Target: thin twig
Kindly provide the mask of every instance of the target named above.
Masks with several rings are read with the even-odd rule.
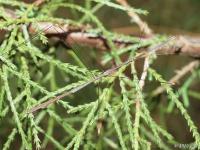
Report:
[[[196,60],[194,61],[193,61],[188,64],[181,69],[182,70],[177,71],[177,74],[169,80],[170,83],[174,83],[174,84],[176,83],[188,73],[190,72],[195,68],[199,66],[200,62]],[[153,97],[162,93],[162,91],[163,93],[165,89],[161,86],[159,87],[152,92],[151,96]]]
[[[132,11],[133,12],[127,12],[130,17],[131,17],[132,21],[134,21],[139,27],[141,31],[142,31],[147,35],[152,35],[152,31],[148,26],[148,24],[141,19],[136,13]],[[125,7],[129,8],[130,6],[126,0],[116,0],[118,3]]]
[[[44,3],[46,1],[44,0],[36,0],[33,4],[37,6],[38,6]]]
[[[135,12],[127,12],[128,14],[131,18],[139,27],[141,31],[147,35],[152,35],[152,31],[149,27],[147,23],[142,20]],[[146,57],[144,63],[143,74],[142,72],[141,78],[139,82],[140,88],[143,89],[145,83],[145,79],[147,75],[147,70],[149,66],[149,57]],[[130,6],[126,0],[116,0],[118,3],[125,7],[129,8]]]
[[[137,139],[139,135],[139,129],[138,131],[140,121],[141,107],[141,101],[139,98],[134,101],[136,102],[135,109],[135,113],[134,130],[134,139],[135,137],[134,144],[134,149],[138,149],[139,148],[139,144]],[[146,36],[150,36],[152,35],[152,31],[145,22],[140,19],[140,18],[136,13],[132,12],[127,12],[128,14],[134,22],[138,25],[140,29]],[[143,71],[141,75],[141,77],[139,81],[139,86],[141,90],[142,90],[145,84],[145,80],[147,76],[147,71],[149,67],[149,55],[148,55],[145,57]],[[119,3],[125,7],[130,7],[127,1],[125,0],[115,0]],[[155,49],[149,49],[150,52],[155,51],[156,51],[156,47]],[[160,47],[159,45],[158,47]]]
[[[143,89],[145,82],[145,80],[147,76],[147,71],[149,67],[149,56],[147,56],[144,61],[144,65],[143,70],[139,83],[140,88]]]

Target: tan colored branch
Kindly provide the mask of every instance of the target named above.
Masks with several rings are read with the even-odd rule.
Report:
[[[176,40],[163,49],[159,51],[164,54],[178,54],[195,57],[195,58],[199,58],[200,56],[200,38],[195,38],[184,36],[179,36]]]
[[[37,6],[38,6],[44,3],[46,1],[44,0],[36,0],[33,4]]]
[[[136,13],[132,12],[128,12],[128,14],[131,18],[139,27],[141,31],[142,31],[147,35],[152,35],[152,31],[149,27],[147,23],[141,20],[141,19]],[[125,7],[130,7],[130,6],[127,2],[126,0],[116,0],[118,3]]]
[[[200,61],[193,61],[191,62],[182,68],[181,70],[177,71],[177,74],[169,80],[169,83],[176,83],[187,74],[193,70],[194,68],[198,67],[200,63],[198,62]],[[165,89],[161,86],[159,87],[155,90],[152,92],[151,96],[153,97],[162,93],[162,91],[163,93]]]
[[[45,31],[44,31],[48,38],[49,37],[54,37],[58,39],[62,39],[67,45],[76,44],[84,45],[92,47],[103,50],[110,49],[108,46],[107,39],[102,35],[96,35],[94,34],[92,35],[82,28],[77,27],[73,27],[66,25],[56,25],[52,23],[43,22],[39,22],[37,27],[41,30],[45,30]],[[200,38],[195,38],[183,36],[178,36],[166,46],[161,49],[156,51],[157,54],[167,55],[171,54],[184,55],[193,57],[198,58],[200,57]],[[125,41],[118,39],[113,40],[113,41],[116,47],[119,48],[126,47],[135,44],[134,42],[130,41]],[[35,27],[31,25],[29,29],[30,33],[34,33],[36,32]],[[47,30],[44,28],[51,26],[51,28]],[[148,39],[144,38],[141,38],[141,40],[149,40],[149,37]]]
[[[135,23],[139,26],[140,30],[146,34],[148,36],[152,35],[152,31],[148,26],[148,24],[143,21],[142,20],[136,13],[132,12],[128,12],[128,14],[132,20],[134,20]],[[144,66],[143,70],[139,83],[141,89],[143,89],[145,82],[145,81],[147,74],[147,70],[149,67],[149,57],[146,57],[144,62]],[[125,7],[130,7],[130,6],[126,0],[116,0],[118,3]]]
[[[145,80],[147,76],[147,71],[149,67],[149,56],[147,56],[144,61],[144,65],[142,75],[141,73],[141,77],[139,83],[140,88],[143,89],[145,82]]]
[[[134,143],[134,149],[138,149],[138,141],[136,140],[139,136],[139,124],[140,120],[141,104],[141,98],[140,100],[139,98],[134,101],[136,102],[135,109],[136,113],[135,113],[134,130],[135,134],[134,135],[135,140]],[[152,35],[152,31],[151,30],[145,22],[143,22],[137,14],[133,12],[128,12],[128,14],[131,18],[131,19],[135,21],[135,22],[139,27],[142,32],[146,34],[146,36],[150,36]],[[142,90],[145,84],[145,80],[147,76],[147,71],[149,67],[149,56],[147,56],[144,61],[144,64],[143,71],[140,78],[139,83],[140,89]],[[125,7],[130,7],[126,0],[115,0],[119,3]]]
[[[66,25],[60,24],[56,24],[49,22],[38,22],[37,24],[39,29],[44,31],[44,32],[47,36],[48,37],[54,37],[65,42],[66,45],[77,44],[84,45],[97,48],[97,49],[104,50],[110,49],[108,45],[109,45],[106,38],[102,35],[94,35],[96,34],[91,35],[91,33],[88,33],[84,26],[80,27],[77,27],[71,26],[67,24]],[[173,54],[177,54],[189,56],[197,58],[200,58],[200,38],[196,38],[183,36],[179,36],[176,38],[169,44],[163,48],[155,52],[158,54],[166,55]],[[116,47],[116,48],[120,48],[129,46],[135,44],[134,42],[130,41],[125,41],[118,39],[114,39],[113,41]],[[15,19],[17,19],[17,17],[13,11],[5,8],[5,12]],[[35,28],[31,23],[29,27],[29,32],[33,34],[37,34],[37,30]],[[144,38],[141,38],[141,40],[149,40],[149,38],[148,39]],[[48,27],[51,27],[47,30],[44,30]],[[149,47],[145,47],[146,50]],[[153,38],[153,36],[149,37]]]

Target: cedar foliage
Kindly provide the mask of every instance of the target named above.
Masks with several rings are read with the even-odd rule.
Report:
[[[112,1],[100,0],[85,0],[85,5],[81,5],[61,0],[53,1],[46,1],[43,5],[38,7],[32,4],[28,4],[21,1],[6,1],[0,0],[1,17],[0,28],[7,30],[0,47],[0,58],[1,62],[0,73],[1,77],[0,94],[0,122],[1,149],[6,150],[14,147],[18,149],[47,149],[48,145],[53,146],[53,149],[111,149],[155,149],[155,147],[166,150],[174,149],[174,145],[179,143],[174,137],[151,116],[150,104],[151,100],[150,96],[151,92],[144,93],[139,84],[139,79],[135,64],[134,58],[137,54],[137,50],[141,47],[147,46],[151,47],[159,44],[167,39],[165,36],[157,35],[152,39],[147,40],[144,42],[139,38],[126,35],[122,35],[109,31],[94,14],[104,7],[108,7],[125,14],[129,11],[133,11],[140,15],[147,15],[147,11],[133,8],[128,9]],[[28,30],[28,26],[31,22],[37,28],[37,22],[50,22],[60,24],[68,24],[74,26],[90,24],[93,29],[87,31],[96,34],[102,34],[108,41],[111,51],[106,53],[100,59],[104,64],[108,64],[112,60],[117,64],[121,64],[120,56],[126,54],[129,58],[133,58],[133,62],[122,66],[115,72],[113,76],[106,76],[96,82],[96,87],[93,86],[82,92],[83,97],[75,96],[81,94],[81,91],[67,97],[48,107],[33,114],[28,114],[27,110],[58,95],[70,90],[90,81],[94,76],[98,76],[102,72],[99,68],[95,70],[85,66],[82,58],[77,54],[76,49],[52,45],[48,40],[43,31],[39,31],[33,36]],[[193,146],[200,149],[200,136],[197,128],[186,109],[189,105],[189,101],[188,90],[193,81],[199,74],[199,69],[194,70],[193,72],[177,91],[155,70],[150,66],[148,69],[148,83],[158,82],[165,88],[168,98],[167,108],[173,116],[173,110],[179,110],[187,125],[194,140]],[[135,44],[125,48],[117,49],[112,42],[112,38],[120,38],[126,41],[135,41]],[[82,16],[79,18],[74,17],[73,19],[57,17],[55,12],[60,8],[68,9],[66,11],[75,16]],[[16,19],[11,18],[3,9],[10,8],[16,12],[19,17]],[[64,52],[68,53],[68,60],[64,60],[59,54]],[[156,54],[149,55],[151,64],[156,60]],[[200,98],[198,94],[194,92],[189,92],[195,97]],[[185,94],[183,102],[179,100],[181,94]],[[89,94],[91,89],[94,96],[90,99]],[[131,75],[127,78],[126,70],[130,71]],[[97,55],[92,56],[98,61]],[[136,103],[141,104],[136,108]],[[80,99],[84,97],[84,101]]]

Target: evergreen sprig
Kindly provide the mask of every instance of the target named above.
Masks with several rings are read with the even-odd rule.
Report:
[[[165,150],[171,149],[177,141],[151,114],[151,105],[148,100],[148,90],[145,94],[140,86],[139,74],[136,70],[133,57],[133,62],[122,65],[107,76],[103,76],[102,79],[93,84],[101,84],[94,90],[84,88],[83,94],[78,90],[76,94],[72,94],[66,98],[63,98],[50,106],[35,113],[27,113],[28,110],[65,92],[73,89],[91,81],[91,80],[105,72],[95,69],[91,69],[84,64],[81,58],[70,48],[66,49],[63,47],[50,43],[44,31],[54,30],[52,25],[40,30],[38,24],[48,22],[52,24],[80,27],[85,26],[84,23],[91,24],[91,27],[83,30],[90,35],[96,37],[100,34],[106,41],[110,50],[103,56],[99,59],[96,54],[94,57],[97,60],[102,60],[102,64],[109,66],[111,59],[116,65],[122,62],[120,56],[126,53],[130,57],[141,48],[153,46],[165,40],[167,36],[156,35],[152,38],[141,41],[140,38],[116,33],[108,30],[102,22],[95,14],[104,6],[117,11],[147,15],[147,11],[130,7],[124,7],[112,1],[107,0],[97,0],[85,1],[85,7],[74,2],[60,0],[56,1],[45,1],[39,6],[19,1],[6,1],[0,0],[0,11],[4,11],[1,15],[0,29],[6,30],[6,34],[0,46],[0,73],[1,77],[0,86],[0,119],[5,123],[0,124],[0,129],[1,138],[5,141],[4,145],[0,146],[3,150],[11,149],[13,145],[21,143],[21,149],[45,149],[50,145],[57,149],[108,149],[112,148],[125,150],[130,149],[140,150],[141,149],[153,149],[155,146]],[[186,81],[180,89],[178,95],[169,85],[160,74],[153,69],[149,67],[148,74],[156,79],[166,90],[168,96],[172,102],[171,105],[175,104],[183,117],[184,117],[195,140],[195,146],[200,149],[200,136],[198,130],[189,114],[184,106],[189,107],[189,94],[200,98],[199,94],[189,90],[192,83],[199,74],[196,70]],[[75,16],[82,16],[75,18],[59,18],[55,13],[61,8],[67,8],[67,12],[71,12]],[[119,39],[129,43],[128,47],[117,48],[114,43],[114,39]],[[11,8],[15,14],[15,19],[5,10]],[[33,35],[29,28],[30,23],[35,29],[35,34]],[[184,99],[183,103],[177,98],[181,93]],[[70,57],[64,57],[65,51],[69,51]],[[132,76],[128,77],[126,73],[130,68]],[[6,136],[9,127],[12,131]],[[86,63],[91,54],[87,54]],[[90,97],[91,93],[98,96]],[[19,133],[20,138],[16,137]]]

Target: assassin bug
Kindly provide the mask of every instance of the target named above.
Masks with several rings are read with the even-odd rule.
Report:
[[[45,102],[32,107],[32,108],[27,111],[27,113],[32,113],[41,109],[47,108],[50,104],[52,104],[65,97],[75,93],[80,90],[93,83],[96,82],[100,81],[103,77],[107,77],[113,75],[117,70],[123,66],[129,65],[129,64],[137,59],[147,57],[149,55],[154,53],[158,50],[164,46],[169,42],[175,38],[173,37],[170,38],[164,42],[160,43],[162,44],[156,45],[156,46],[149,49],[148,52],[146,52],[140,53],[135,56],[135,58],[129,59],[127,61],[123,62],[120,64],[114,67],[103,72],[99,75],[96,76],[92,78],[86,82],[82,84],[81,85],[71,89],[71,90],[64,92],[64,93],[57,96]],[[61,28],[60,26],[61,30],[65,31]],[[171,84],[170,82],[169,84]]]

